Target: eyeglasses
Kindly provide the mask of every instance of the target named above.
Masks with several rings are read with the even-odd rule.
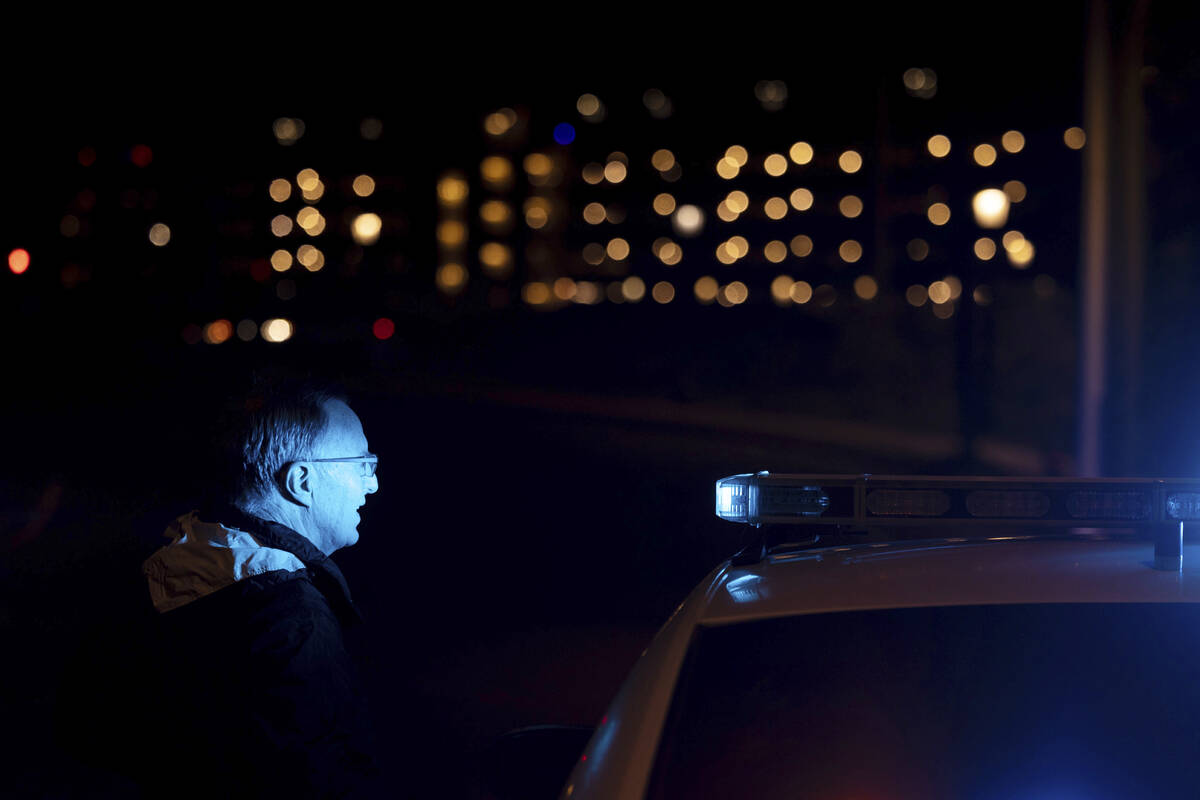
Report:
[[[373,477],[376,472],[378,464],[378,456],[371,454],[365,456],[355,457],[331,458],[307,459],[300,460],[294,463],[357,463],[361,465],[362,473],[362,477]]]

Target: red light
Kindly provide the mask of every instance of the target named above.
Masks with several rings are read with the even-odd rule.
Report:
[[[130,152],[130,159],[132,163],[139,167],[146,167],[151,163],[153,156],[151,148],[145,145],[134,145]]]
[[[24,249],[19,248],[11,251],[8,256],[8,265],[11,271],[15,274],[22,274],[30,267],[31,259],[29,252]]]
[[[262,283],[267,281],[270,277],[272,271],[269,260],[264,259],[257,259],[252,262],[250,269],[251,277],[257,282]]]
[[[81,166],[88,167],[95,163],[97,156],[97,154],[94,148],[90,146],[85,146],[78,152],[77,157],[78,162]]]
[[[377,339],[384,340],[391,338],[394,334],[395,330],[395,326],[393,321],[387,318],[379,318],[373,324],[372,329],[374,334]]]

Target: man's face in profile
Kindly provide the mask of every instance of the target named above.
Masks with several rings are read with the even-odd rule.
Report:
[[[366,496],[379,490],[376,476],[366,476],[363,463],[317,463],[311,465],[314,471],[312,517],[314,525],[309,537],[327,555],[342,547],[354,544],[358,541],[359,508],[364,505]],[[324,407],[329,419],[327,427],[317,443],[313,458],[343,458],[365,456],[369,453],[368,443],[358,416],[344,403],[335,400],[327,403]]]

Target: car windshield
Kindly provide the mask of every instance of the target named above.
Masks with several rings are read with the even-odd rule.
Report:
[[[814,614],[699,629],[675,692],[647,797],[654,798],[738,797],[868,798],[1076,799],[1196,797],[1200,787],[1200,607],[1188,604],[1047,604],[915,608]]]

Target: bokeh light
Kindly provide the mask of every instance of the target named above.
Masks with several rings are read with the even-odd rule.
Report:
[[[947,136],[941,134],[937,134],[930,137],[927,142],[927,148],[930,154],[936,158],[943,158],[948,155],[951,150],[951,142]]]
[[[294,326],[289,320],[282,318],[273,318],[264,321],[260,329],[263,340],[273,343],[278,343],[286,341],[292,337],[294,333]]]
[[[324,255],[319,249],[311,245],[306,244],[297,249],[296,260],[307,270],[311,272],[319,271],[324,265]]]
[[[391,338],[395,332],[395,324],[391,319],[384,317],[376,319],[372,325],[372,332],[376,339],[383,341]]]
[[[23,274],[29,269],[31,262],[31,255],[25,248],[16,248],[9,252],[7,260],[8,267],[13,274]]]
[[[980,227],[994,229],[1003,227],[1007,223],[1010,207],[1010,201],[1006,193],[998,189],[991,188],[978,191],[972,198],[972,210],[976,222]]]
[[[360,197],[367,197],[374,193],[376,186],[374,179],[370,176],[365,174],[361,174],[355,178],[352,184],[352,190],[354,194]]]
[[[735,178],[739,174],[740,170],[736,163],[728,158],[724,157],[717,162],[716,171],[719,177],[728,180]]]
[[[584,208],[582,214],[584,220],[589,224],[596,225],[603,223],[606,218],[606,211],[604,205],[598,202],[590,202]]]
[[[785,274],[781,274],[772,280],[770,287],[772,298],[777,304],[784,305],[790,302],[790,294],[791,288],[794,282],[792,278]]]
[[[452,172],[442,175],[437,184],[437,190],[438,200],[441,205],[448,207],[456,207],[462,205],[467,199],[469,188],[467,182],[459,173]]]
[[[906,246],[906,252],[911,260],[919,262],[928,257],[930,250],[928,243],[924,239],[916,238],[909,241]]]
[[[595,162],[591,162],[584,166],[581,172],[581,176],[586,183],[590,185],[595,185],[601,183],[604,179],[604,165]]]
[[[745,212],[749,207],[749,197],[744,191],[738,190],[734,190],[727,195],[724,202],[727,208],[735,215]]]
[[[664,281],[659,281],[653,287],[651,291],[651,295],[654,300],[661,304],[671,303],[675,296],[675,291],[674,287],[671,283]]]
[[[660,193],[653,199],[653,208],[656,213],[662,216],[667,216],[674,212],[676,205],[675,197],[668,193]]]
[[[206,343],[213,344],[221,344],[229,340],[234,335],[234,328],[231,322],[226,319],[218,319],[205,325],[203,333],[203,338]]]
[[[936,304],[943,304],[951,301],[951,287],[944,281],[933,281],[928,288],[928,296],[931,301]]]
[[[485,185],[497,190],[505,190],[512,185],[514,174],[514,169],[511,161],[503,156],[492,155],[484,158],[480,163],[480,175]]]
[[[361,120],[359,130],[361,137],[367,141],[376,141],[382,136],[383,130],[383,122],[379,119],[375,117],[366,117]]]
[[[724,158],[739,168],[743,167],[748,163],[749,155],[747,149],[740,145],[731,145],[725,150]]]
[[[1009,130],[1002,135],[1001,142],[1001,146],[1006,152],[1015,154],[1021,151],[1025,144],[1025,138],[1021,132],[1014,130]]]
[[[991,260],[996,255],[997,249],[995,241],[989,237],[981,237],[975,241],[973,248],[975,256],[981,260]]]
[[[236,325],[236,335],[242,341],[249,342],[256,338],[258,331],[258,326],[252,319],[243,319]]]
[[[553,137],[556,143],[563,146],[571,144],[575,140],[576,134],[574,126],[567,122],[563,122],[556,125],[553,131]]]
[[[1027,269],[1032,263],[1035,253],[1034,245],[1027,239],[1022,239],[1020,243],[1017,247],[1010,249],[1006,248],[1006,254],[1011,265],[1018,269]]]
[[[767,217],[773,220],[779,220],[784,218],[788,212],[788,203],[783,197],[772,197],[764,202],[764,211]]]
[[[838,157],[838,163],[841,170],[849,174],[857,173],[863,167],[863,160],[861,155],[855,150],[846,150]]]
[[[982,307],[990,306],[995,298],[991,287],[986,284],[980,284],[972,291],[972,297],[975,303]]]
[[[292,190],[291,184],[288,180],[281,178],[277,178],[270,183],[268,191],[271,198],[277,202],[284,202],[290,197]]]
[[[556,279],[553,284],[552,289],[554,296],[563,301],[569,301],[574,299],[578,293],[578,289],[575,281],[568,277],[563,276]]]
[[[927,216],[930,222],[935,225],[940,226],[947,224],[951,215],[949,207],[944,203],[937,202],[930,205],[927,211]]]
[[[513,211],[510,205],[502,200],[492,199],[482,203],[479,209],[480,218],[486,227],[493,230],[504,230],[511,226],[513,218]]]
[[[814,197],[812,192],[806,188],[797,188],[789,195],[789,200],[793,208],[799,211],[805,211],[811,208],[814,201]]]
[[[1024,183],[1018,180],[1010,180],[1005,183],[1003,187],[1004,192],[1012,203],[1020,203],[1027,197],[1027,189]]]
[[[845,195],[839,202],[839,211],[844,217],[851,218],[855,218],[861,215],[864,207],[862,200],[858,197],[854,195]]]
[[[522,289],[522,298],[528,305],[539,306],[549,303],[553,297],[550,286],[544,282],[538,281],[525,283]]]
[[[586,93],[579,96],[576,102],[576,108],[579,114],[591,122],[598,122],[602,120],[604,116],[604,105],[596,95],[590,93]]]
[[[711,303],[716,299],[719,288],[718,282],[712,276],[702,276],[694,282],[693,289],[695,298],[701,303],[706,305]]]
[[[443,220],[436,226],[436,237],[439,243],[444,247],[453,248],[462,245],[466,239],[467,230],[465,225],[461,221],[455,220]]]
[[[320,200],[324,193],[325,189],[324,183],[318,180],[312,188],[308,189],[303,189],[301,193],[304,200],[311,203]]]
[[[606,246],[605,250],[608,257],[615,261],[621,261],[627,258],[630,252],[630,246],[626,240],[619,237],[617,237],[610,240]]]
[[[925,286],[919,284],[909,285],[906,291],[905,296],[908,303],[915,307],[922,307],[928,300],[928,291]]]
[[[150,242],[154,245],[160,247],[167,245],[171,237],[170,227],[163,223],[156,223],[149,228],[148,237]]]
[[[808,235],[800,234],[792,238],[789,245],[792,252],[797,258],[804,258],[811,254],[813,250],[813,241]]]
[[[682,250],[677,244],[663,237],[655,241],[652,249],[657,258],[665,265],[670,266],[675,266],[682,260]]]
[[[855,280],[853,284],[854,292],[860,299],[869,301],[875,298],[878,292],[878,285],[875,279],[868,275],[860,275]]]
[[[352,237],[357,244],[364,245],[371,245],[378,241],[382,228],[382,219],[375,213],[368,212],[357,215],[354,219],[351,227]]]
[[[551,219],[552,205],[548,199],[538,196],[534,196],[526,199],[523,207],[526,225],[532,229],[538,230],[547,226]]]
[[[479,261],[485,273],[490,277],[497,279],[507,277],[513,266],[513,255],[510,247],[500,242],[489,242],[482,245],[479,250]]]
[[[672,225],[677,234],[687,237],[698,235],[702,230],[704,225],[704,212],[698,207],[691,204],[685,204],[677,208],[672,218]]]
[[[604,167],[604,178],[609,182],[615,184],[621,183],[627,177],[628,171],[626,164],[618,160],[609,160]]]
[[[811,162],[814,155],[814,151],[811,145],[803,141],[796,141],[789,149],[789,157],[796,165],[805,165]]]
[[[646,287],[643,279],[637,276],[629,276],[621,283],[622,293],[625,300],[629,302],[639,302],[645,297],[646,291]]]
[[[439,266],[435,274],[435,283],[438,289],[445,294],[452,295],[460,293],[465,287],[467,280],[467,272],[461,264],[454,262],[448,262]]]
[[[997,156],[996,150],[992,145],[984,143],[974,148],[973,153],[973,159],[975,163],[981,166],[989,166],[995,163]]]
[[[863,249],[860,243],[854,239],[850,239],[842,242],[838,249],[839,256],[845,263],[854,263],[860,260],[863,254]]]
[[[748,288],[742,281],[733,281],[724,288],[724,295],[729,302],[734,305],[738,305],[745,302],[748,298]]]
[[[291,233],[293,226],[293,221],[289,216],[281,214],[274,217],[271,221],[270,227],[273,234],[277,237],[284,237]]]
[[[305,129],[305,125],[303,121],[297,118],[282,117],[275,120],[272,127],[273,131],[278,143],[285,146],[289,146],[293,144],[303,136]]]
[[[778,177],[784,175],[788,168],[788,160],[783,154],[774,153],[765,157],[763,162],[764,170],[767,174],[773,177]]]
[[[1082,149],[1086,143],[1086,135],[1083,129],[1077,126],[1066,129],[1063,135],[1064,142],[1068,148],[1075,150]]]
[[[1001,240],[1005,250],[1010,253],[1020,250],[1023,246],[1025,238],[1021,232],[1016,230],[1011,230],[1004,233]]]
[[[769,263],[780,263],[786,259],[788,251],[787,245],[782,240],[772,240],[765,245],[763,250],[764,256]]]
[[[652,166],[657,170],[661,172],[669,171],[675,165],[676,161],[674,154],[669,149],[659,149],[653,153],[651,160]]]
[[[288,270],[292,267],[293,261],[292,255],[289,251],[282,249],[276,249],[270,257],[270,263],[273,269],[278,272],[284,272]]]
[[[313,169],[307,168],[300,171],[297,176],[296,181],[297,186],[303,191],[310,191],[316,188],[320,181],[319,174]]]
[[[497,137],[501,136],[510,131],[517,122],[517,114],[512,108],[503,108],[491,113],[486,116],[483,124],[485,132],[489,135]]]
[[[812,286],[806,281],[801,280],[793,283],[789,290],[789,295],[792,301],[797,304],[806,304],[811,300],[814,294]]]

